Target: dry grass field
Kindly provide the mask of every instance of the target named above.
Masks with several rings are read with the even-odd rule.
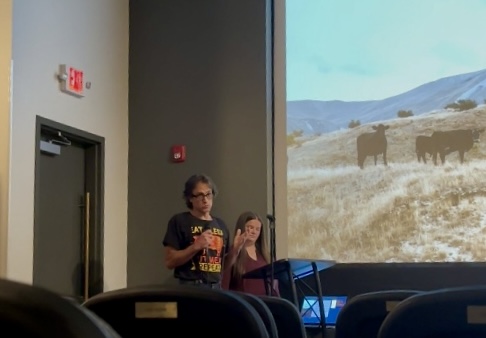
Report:
[[[359,134],[373,131],[370,124],[317,136],[298,138],[298,145],[288,145],[289,257],[323,259],[332,259],[342,262],[389,262],[484,261],[486,256],[486,131],[481,135],[482,140],[466,153],[464,164],[460,164],[457,152],[446,155],[446,165],[435,166],[430,159],[427,164],[418,163],[415,152],[415,137],[419,135],[431,135],[434,130],[486,128],[486,107],[483,105],[464,112],[438,111],[418,116],[375,122],[391,126],[386,132],[388,143],[388,167],[384,166],[380,155],[376,167],[372,157],[368,157],[362,170],[357,165],[356,139]]]

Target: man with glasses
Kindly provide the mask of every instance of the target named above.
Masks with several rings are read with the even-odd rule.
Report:
[[[192,175],[186,182],[183,195],[188,211],[179,213],[170,218],[163,242],[165,249],[165,263],[167,268],[174,269],[174,277],[178,279],[181,284],[194,285],[213,288],[219,288],[223,269],[225,256],[231,256],[226,258],[231,260],[237,250],[229,248],[229,231],[223,220],[211,214],[213,199],[217,193],[216,186],[209,177],[203,174]],[[234,246],[239,250],[244,242],[244,235],[239,234],[235,238]]]

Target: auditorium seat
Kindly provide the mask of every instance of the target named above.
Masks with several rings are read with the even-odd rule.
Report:
[[[463,337],[472,338],[486,338],[486,285],[479,285],[441,289],[428,292],[424,292],[408,298],[397,305],[384,321],[379,332],[378,338],[452,338]]]
[[[272,296],[258,296],[268,307],[272,313],[276,324],[279,338],[306,338],[306,332],[300,313],[294,304],[286,299]]]
[[[118,334],[101,319],[90,311],[76,303],[46,289],[10,280],[0,279],[0,327],[6,336],[10,331],[12,336],[19,337],[23,336],[35,338],[121,338]]]
[[[401,301],[420,292],[416,290],[385,290],[381,291],[371,292],[358,295],[349,300],[341,310],[338,316],[335,328],[335,338],[376,338],[381,325],[388,313]]]
[[[269,334],[269,338],[278,338],[278,332],[275,320],[268,306],[264,302],[263,300],[256,296],[248,293],[240,292],[234,292],[241,297],[251,305],[252,305],[259,314],[262,319]]]
[[[228,291],[191,286],[173,285],[175,286],[152,286],[127,288],[111,291],[96,295],[82,304],[110,324],[123,338],[147,338],[164,336],[164,332],[171,335],[174,331],[180,337],[199,335],[214,338],[225,338],[229,337],[238,338],[269,338],[269,334],[258,312],[247,302],[242,298]]]

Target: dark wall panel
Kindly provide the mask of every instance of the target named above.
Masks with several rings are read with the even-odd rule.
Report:
[[[192,173],[204,172],[215,180],[220,192],[214,203],[214,213],[222,217],[232,230],[238,214],[247,209],[255,210],[263,215],[269,210],[268,197],[267,159],[270,155],[267,146],[269,103],[271,92],[267,87],[269,64],[267,49],[270,42],[267,38],[267,1],[256,0],[234,1],[187,1],[136,0],[130,2],[129,139],[128,252],[128,285],[150,284],[163,282],[172,274],[163,267],[163,248],[161,243],[169,216],[185,209],[182,197],[183,184]],[[170,146],[183,143],[187,149],[187,162],[175,164],[169,161]]]

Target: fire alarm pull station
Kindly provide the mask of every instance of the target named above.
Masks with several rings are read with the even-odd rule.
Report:
[[[172,146],[172,161],[175,162],[184,162],[186,158],[186,150],[184,145],[176,145]]]

